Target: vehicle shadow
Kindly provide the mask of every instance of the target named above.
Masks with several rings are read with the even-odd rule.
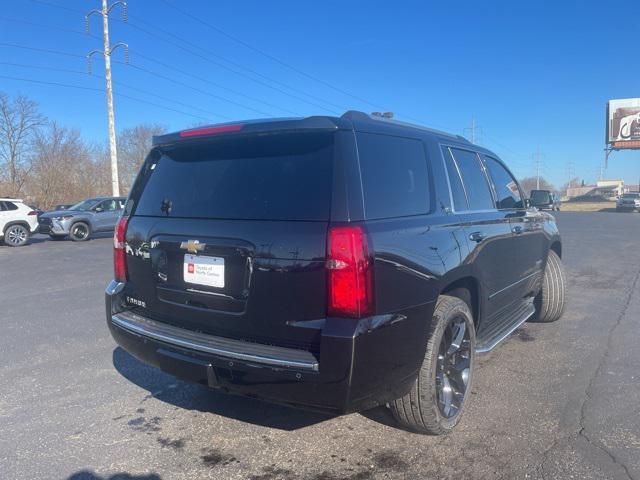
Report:
[[[132,475],[128,473],[120,472],[107,477],[101,476],[87,470],[83,470],[75,473],[68,477],[67,480],[161,480],[161,477],[157,474],[154,473],[150,474],[136,475]]]
[[[306,411],[268,403],[255,399],[227,394],[195,384],[183,382],[155,368],[141,362],[118,346],[112,353],[112,362],[117,371],[126,379],[146,390],[150,393],[143,401],[151,397],[161,401],[183,409],[210,413],[257,425],[281,430],[290,431],[299,429],[329,420],[334,417],[330,415]]]

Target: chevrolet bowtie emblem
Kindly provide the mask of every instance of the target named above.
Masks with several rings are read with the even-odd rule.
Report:
[[[181,242],[180,247],[181,249],[185,249],[190,253],[195,254],[200,251],[203,251],[206,246],[206,244],[205,243],[201,243],[197,240],[189,240],[186,242]]]

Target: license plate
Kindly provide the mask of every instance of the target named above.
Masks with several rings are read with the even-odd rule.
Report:
[[[184,274],[184,281],[189,283],[219,288],[224,288],[224,259],[219,257],[199,256],[189,254],[185,254],[183,270]]]

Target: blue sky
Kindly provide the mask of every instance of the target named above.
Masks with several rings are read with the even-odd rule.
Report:
[[[120,21],[119,11],[112,12],[111,44],[122,41],[130,45],[130,65],[114,63],[117,129],[145,122],[161,123],[172,129],[233,119],[318,114],[340,114],[346,109],[394,111],[397,117],[460,134],[476,119],[480,143],[498,153],[520,178],[534,173],[533,153],[540,147],[543,175],[559,186],[567,180],[570,163],[578,177],[593,182],[603,158],[606,101],[611,98],[640,97],[640,64],[637,60],[640,2],[570,1],[445,1],[234,1],[129,0],[129,25]],[[87,140],[105,142],[107,126],[102,57],[93,58],[93,77],[87,76],[84,54],[101,46],[101,21],[96,15],[91,22],[91,36],[83,35],[83,12],[100,5],[99,0],[13,0],[0,11],[0,90],[10,94],[24,93],[39,102],[44,113],[62,124],[80,129]],[[613,153],[605,176],[636,184],[640,175],[640,151]],[[3,78],[9,77],[80,86],[89,91]],[[5,44],[70,53],[66,55],[9,47]],[[123,51],[112,55],[116,62],[124,62]]]

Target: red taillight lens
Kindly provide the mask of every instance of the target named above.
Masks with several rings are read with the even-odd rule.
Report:
[[[127,281],[126,255],[125,250],[126,240],[125,236],[128,222],[128,217],[124,216],[119,219],[114,232],[114,277],[116,281],[123,282]]]
[[[37,216],[38,214],[38,212],[32,210],[27,213],[28,216]]]
[[[358,318],[373,313],[374,309],[373,296],[373,267],[369,252],[366,233],[361,226],[340,226],[330,228],[328,234],[327,256],[326,265],[328,277],[328,315],[333,316]]]
[[[188,137],[208,135],[213,135],[222,133],[238,131],[242,129],[243,124],[235,124],[231,125],[225,125],[214,127],[208,127],[182,131],[179,133],[180,137]]]

